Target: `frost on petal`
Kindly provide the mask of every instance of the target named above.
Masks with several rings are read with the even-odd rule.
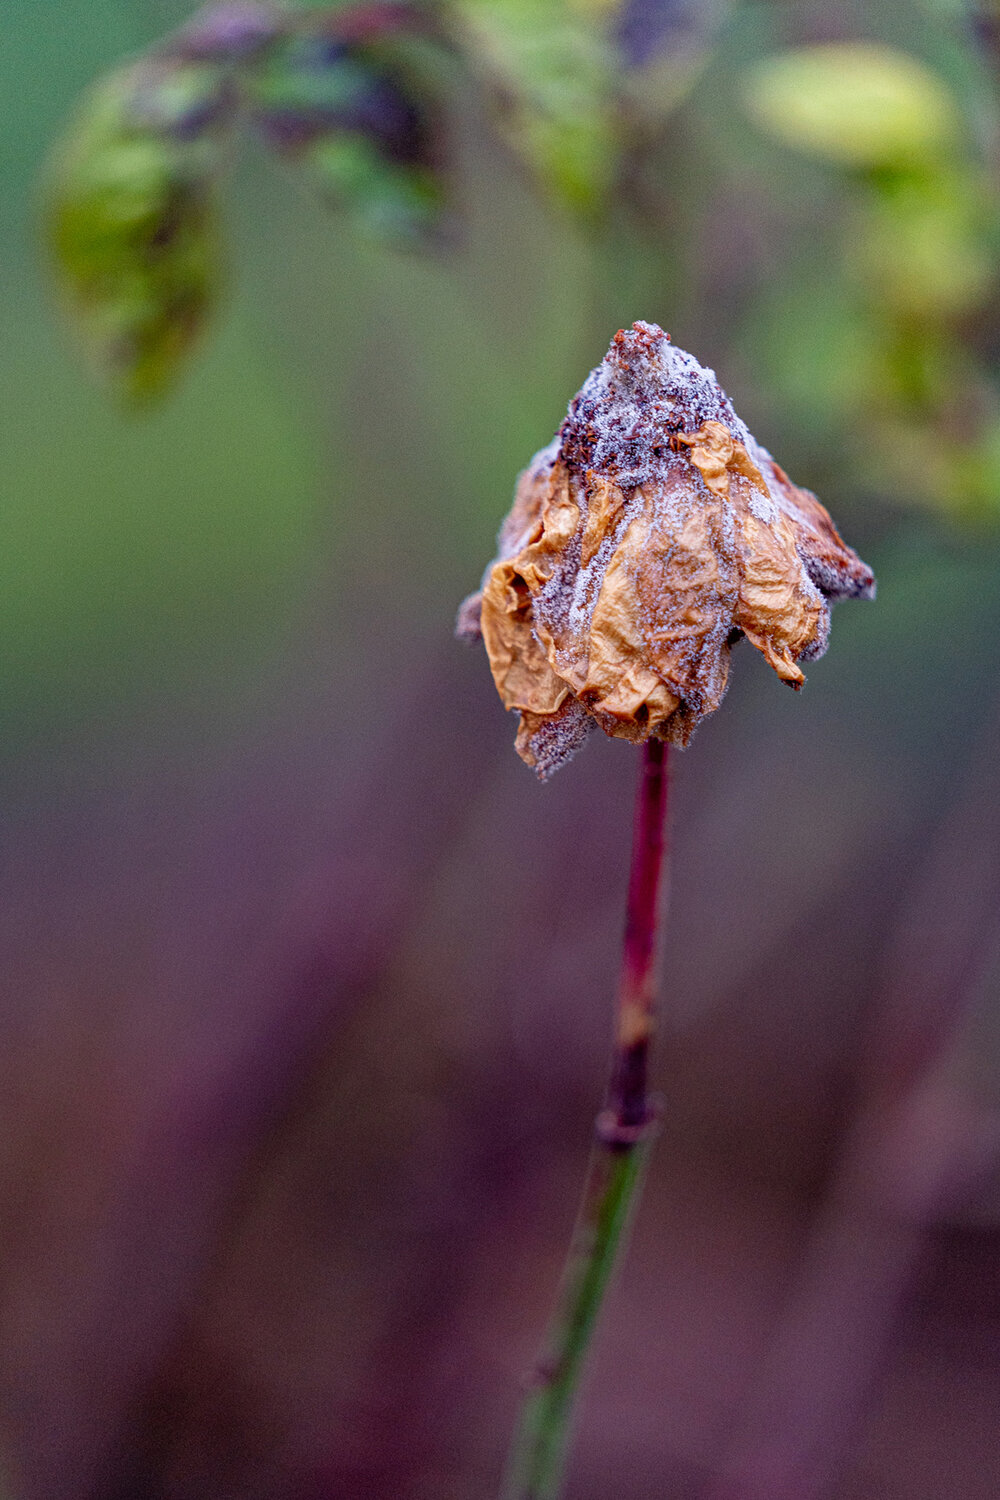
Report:
[[[653,735],[685,745],[701,719],[719,706],[727,685],[732,644],[745,635],[781,678],[797,689],[805,681],[799,662],[821,655],[828,641],[830,601],[874,594],[872,572],[842,540],[816,497],[796,487],[742,424],[712,373],[673,345],[656,325],[638,323],[616,335],[607,356],[574,399],[555,442],[537,455],[519,480],[513,509],[501,528],[498,557],[487,570],[481,591],[461,607],[458,632],[472,638],[481,631],[502,702],[522,715],[515,748],[544,778],[572,755],[595,725],[613,736],[639,742]]]
[[[522,711],[515,747],[525,762],[534,769],[541,780],[546,780],[581,748],[589,734],[596,726],[594,719],[577,699],[568,696],[556,712],[546,715],[538,715]]]
[[[797,549],[811,579],[830,601],[851,598],[874,598],[875,580],[870,568],[843,542],[827,511],[810,491],[795,486],[776,462],[765,454],[770,475],[772,491],[794,527]]]

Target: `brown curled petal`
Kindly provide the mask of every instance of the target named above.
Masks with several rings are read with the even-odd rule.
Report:
[[[528,543],[541,534],[541,510],[549,488],[549,480],[557,447],[553,442],[535,455],[528,466],[518,476],[512,509],[503,521],[498,539],[498,557],[487,567],[480,589],[463,600],[457,612],[454,632],[457,638],[469,643],[482,639],[481,616],[483,590],[495,563],[513,557]]]
[[[746,478],[767,497],[769,493],[764,477],[754,463],[742,442],[735,438],[725,425],[716,421],[707,421],[696,433],[677,433],[673,439],[674,446],[686,446],[690,448],[689,460],[700,472],[707,487],[720,497],[729,497],[730,473]]]
[[[689,460],[694,467],[698,469],[706,486],[716,495],[723,497],[729,493],[728,465],[732,455],[732,436],[722,423],[709,422],[693,434],[677,433],[672,442],[678,446],[683,445],[690,448]]]
[[[734,442],[734,449],[730,465],[734,474],[740,475],[749,480],[753,487],[767,497],[771,496],[763,474],[751,458],[745,446],[739,442]]]
[[[813,582],[829,599],[874,598],[875,581],[873,572],[841,538],[829,514],[812,492],[794,485],[778,464],[770,458],[772,485],[795,531],[797,549]]]
[[[552,577],[566,548],[576,533],[580,519],[580,509],[573,496],[565,469],[557,464],[549,477],[540,512],[539,528],[535,531],[536,540],[532,540],[517,556],[518,569],[532,594],[537,594]]]
[[[502,525],[498,540],[498,560],[512,557],[531,540],[537,538],[542,507],[549,488],[549,480],[555,457],[556,445],[551,444],[534,456],[530,463],[518,477],[513,505]]]
[[[604,542],[612,531],[625,503],[625,495],[620,486],[608,478],[588,474],[586,486],[587,521],[582,531],[580,565],[585,568],[593,559]]]
[[[710,712],[720,703],[727,684],[732,613],[736,600],[735,553],[724,535],[722,502],[713,494],[699,507],[687,507],[684,475],[674,472],[661,493],[653,496],[647,533],[635,536],[635,577],[648,661],[681,701],[699,712]]]
[[[553,468],[551,494],[546,509],[543,536],[536,549],[528,549],[521,559],[533,567],[538,557],[545,559],[545,567],[530,584],[535,593],[534,616],[536,634],[546,649],[551,666],[579,696],[585,690],[591,646],[590,637],[591,620],[615,537],[623,525],[624,496],[612,482],[591,485],[587,476],[575,477],[562,461]],[[589,532],[592,542],[587,560],[583,563],[584,541]]]
[[[523,579],[512,562],[500,562],[495,564],[483,593],[481,617],[481,627],[497,688],[506,707],[543,715],[556,711],[568,693],[568,685],[552,671],[533,632],[530,596]]]
[[[788,517],[778,514],[770,525],[763,521],[745,503],[745,495],[733,495],[733,506],[743,564],[739,600],[733,622],[759,650],[782,679],[799,688],[806,678],[796,662],[815,638],[819,620],[825,609],[821,596],[806,573],[798,553],[794,529]]]
[[[635,553],[649,528],[643,516],[634,519],[622,543],[609,562],[592,616],[586,678],[580,697],[587,704],[616,722],[616,731],[636,730],[634,737],[642,740],[662,727],[677,708],[679,700],[648,661],[636,584]]]

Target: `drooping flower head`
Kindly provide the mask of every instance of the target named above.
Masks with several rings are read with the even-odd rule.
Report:
[[[828,641],[831,601],[874,595],[874,574],[841,539],[825,509],[810,492],[796,487],[740,420],[714,376],[655,325],[639,322],[615,335],[607,355],[574,398],[557,436],[524,470],[481,591],[463,602],[457,632],[467,638],[483,637],[500,698],[521,715],[516,749],[544,780],[576,751],[595,725],[610,735],[640,742],[652,735],[685,745],[701,720],[718,707],[727,686],[731,646],[745,635],[785,682],[798,689],[805,680],[799,662],[822,656]]]

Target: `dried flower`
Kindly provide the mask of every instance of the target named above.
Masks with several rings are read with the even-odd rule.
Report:
[[[459,609],[458,635],[485,641],[494,678],[505,707],[521,712],[516,750],[545,779],[577,750],[595,724],[614,736],[638,742],[653,736],[685,745],[702,718],[718,707],[727,686],[731,645],[745,635],[784,681],[798,689],[805,680],[798,662],[817,658],[826,648],[833,600],[874,595],[874,574],[842,540],[816,496],[795,486],[737,416],[713,375],[655,325],[639,322],[615,335],[606,357],[571,403],[557,438],[523,471],[482,588]]]

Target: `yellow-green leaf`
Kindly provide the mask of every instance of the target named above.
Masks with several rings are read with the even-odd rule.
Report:
[[[744,96],[749,113],[761,127],[785,143],[853,167],[870,168],[934,160],[953,146],[961,132],[959,109],[945,81],[916,57],[888,46],[859,42],[815,45],[791,50],[757,64],[745,79]]]
[[[877,294],[881,306],[902,317],[939,318],[967,314],[982,302],[996,273],[988,232],[992,215],[991,186],[970,170],[955,168],[949,171],[887,174],[867,203],[847,263],[856,266],[864,283]]]

